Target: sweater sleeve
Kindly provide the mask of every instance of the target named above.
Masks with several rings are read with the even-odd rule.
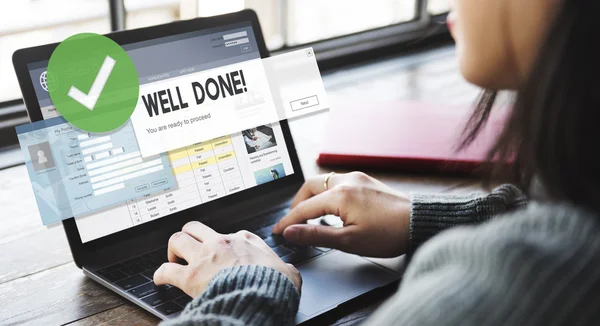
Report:
[[[177,318],[162,323],[161,326],[198,325],[228,325],[232,326],[253,325],[295,325],[295,317],[298,309],[300,296],[292,282],[283,274],[273,269],[262,266],[236,266],[218,272],[201,295],[188,304],[182,313]]]
[[[490,194],[476,193],[465,195],[437,194],[425,194],[411,193],[411,208],[409,232],[409,257],[413,254],[419,246],[440,232],[456,226],[479,224],[506,212],[525,206],[527,202],[525,195],[514,185],[505,184],[495,188]]]
[[[489,325],[600,325],[600,302],[597,298],[600,290],[600,224],[595,213],[590,214],[560,205],[538,207],[534,204],[529,207],[478,226],[457,227],[442,233],[427,242],[417,251],[405,273],[398,292],[379,308],[365,325],[460,325],[464,326]]]

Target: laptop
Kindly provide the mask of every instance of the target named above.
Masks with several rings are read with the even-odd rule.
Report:
[[[178,187],[123,202],[105,209],[62,221],[75,263],[85,275],[163,320],[171,319],[179,315],[191,298],[177,288],[169,285],[157,286],[152,281],[154,271],[167,260],[167,241],[172,234],[180,230],[186,222],[196,220],[203,222],[220,233],[230,233],[245,229],[259,235],[284,261],[296,265],[303,277],[302,297],[296,321],[300,323],[310,320],[354,298],[398,280],[402,271],[386,261],[369,259],[325,248],[301,247],[286,243],[281,237],[271,234],[271,227],[289,211],[291,199],[302,184],[304,179],[287,120],[255,128],[269,137],[268,146],[249,150],[241,132],[219,138],[219,146],[212,144],[204,155],[218,155],[219,151],[234,152],[231,160],[207,160],[213,164],[189,164],[197,158],[193,149],[178,150],[176,155],[168,155]],[[172,78],[189,70],[268,57],[268,53],[256,14],[249,9],[239,12],[215,17],[201,18],[145,28],[114,33],[106,35],[126,49],[136,66],[141,84],[159,78]],[[50,44],[16,51],[13,61],[30,120],[34,122],[52,118],[58,115],[42,82],[50,56],[58,44]],[[236,45],[227,55],[207,55],[224,46],[224,35],[239,35],[246,34],[248,40]],[[252,159],[259,150],[265,151],[261,160]],[[277,171],[277,178],[272,177],[273,170]]]

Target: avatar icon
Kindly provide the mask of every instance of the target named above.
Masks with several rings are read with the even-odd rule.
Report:
[[[45,156],[45,154],[43,150],[39,150],[37,153],[38,157],[38,162],[39,164],[43,164],[48,162],[48,160]]]
[[[31,165],[35,172],[41,172],[48,169],[55,167],[55,164],[51,148],[49,142],[43,142],[28,146],[28,150],[30,155]]]

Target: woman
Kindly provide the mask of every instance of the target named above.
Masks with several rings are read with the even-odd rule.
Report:
[[[515,183],[528,190],[529,204],[516,186],[504,185],[485,196],[401,195],[365,174],[330,175],[323,186],[323,176],[307,181],[294,200],[290,213],[279,222],[273,232],[283,234],[288,241],[336,248],[361,255],[391,257],[406,253],[412,257],[399,290],[366,322],[371,325],[512,324],[516,325],[555,324],[600,324],[600,174],[593,145],[600,114],[600,50],[596,35],[599,26],[600,0],[455,0],[449,24],[456,40],[461,72],[468,81],[490,90],[515,90],[518,94],[511,117],[490,158],[513,161],[512,174]],[[154,274],[155,282],[174,284],[195,298],[179,318],[167,324],[293,324],[298,305],[301,277],[293,266],[285,264],[257,237],[245,232],[222,236],[196,221],[187,225],[169,240],[169,261]],[[466,143],[472,141],[488,116],[495,94],[486,93],[466,129]],[[300,224],[306,220],[329,213],[341,216],[346,226],[338,228]],[[175,263],[179,257],[190,263],[185,266]]]

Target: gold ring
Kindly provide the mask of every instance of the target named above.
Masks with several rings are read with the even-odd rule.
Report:
[[[331,177],[335,174],[335,172],[331,172],[325,177],[324,182],[324,188],[326,192],[328,189],[328,182]]]

